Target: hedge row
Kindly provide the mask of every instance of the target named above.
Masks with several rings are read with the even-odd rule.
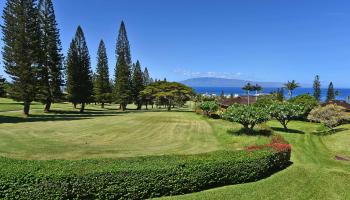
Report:
[[[162,196],[185,194],[225,185],[255,181],[266,177],[288,165],[290,158],[290,149],[279,149],[272,146],[266,146],[258,150],[224,151],[188,156],[156,156],[114,160],[91,160],[69,161],[58,160],[50,161],[22,161],[4,158],[0,158],[0,199],[143,199]]]

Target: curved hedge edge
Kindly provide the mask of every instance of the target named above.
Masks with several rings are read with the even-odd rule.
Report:
[[[143,199],[164,196],[177,195],[196,192],[220,186],[256,181],[269,176],[274,173],[288,166],[290,162],[291,150],[290,145],[278,139],[273,139],[271,143],[263,146],[253,148],[249,147],[247,151],[237,152],[224,151],[208,154],[208,159],[198,159],[188,159],[185,155],[183,159],[175,162],[170,167],[162,168],[144,168],[118,171],[109,171],[90,173],[85,175],[69,174],[61,174],[54,177],[44,175],[40,176],[36,174],[24,174],[12,177],[0,177],[0,198],[9,199]]]

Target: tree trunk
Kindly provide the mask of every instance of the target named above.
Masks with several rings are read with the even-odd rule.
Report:
[[[101,108],[104,108],[104,102],[101,103]]]
[[[141,102],[140,104],[139,102],[137,105],[137,110],[141,110],[142,106]]]
[[[75,110],[77,107],[77,103],[74,102],[73,105]]]
[[[283,125],[285,131],[288,132],[288,128],[286,124],[285,123],[281,124]]]
[[[85,105],[85,103],[83,103],[81,104],[80,113],[84,113]]]
[[[243,127],[244,125],[244,129],[248,130],[249,128],[249,124],[244,124]]]
[[[123,103],[119,105],[121,105],[121,110],[124,111],[126,110],[126,104]]]
[[[171,104],[169,104],[167,110],[170,111],[171,111]]]
[[[146,103],[145,106],[146,106],[146,110],[148,110],[148,103]]]
[[[32,103],[29,101],[25,101],[24,103],[23,114],[27,116],[29,116],[30,104]]]
[[[248,105],[250,105],[250,92],[248,90]]]
[[[44,112],[46,113],[50,112],[50,110],[52,102],[50,98],[47,98],[45,107]]]

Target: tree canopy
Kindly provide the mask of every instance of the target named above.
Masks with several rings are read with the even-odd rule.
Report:
[[[194,94],[194,93],[193,89],[180,83],[175,82],[171,82],[159,81],[149,85],[140,93],[143,99],[150,99],[154,101],[159,105],[165,105],[169,111],[170,111],[172,107],[176,105],[179,106],[183,106]]]

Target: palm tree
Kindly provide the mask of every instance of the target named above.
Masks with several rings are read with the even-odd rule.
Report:
[[[289,98],[292,98],[293,91],[297,88],[300,87],[300,86],[301,85],[294,80],[290,81],[292,82],[288,81],[288,82],[284,84],[284,87],[288,90]]]
[[[262,86],[259,85],[259,84],[255,84],[257,85],[254,85],[252,89],[254,89],[252,90],[256,92],[256,100],[257,100],[259,92],[262,91]]]
[[[254,86],[251,85],[251,83],[247,83],[242,89],[246,91],[248,96],[248,106],[250,103],[250,91],[253,91],[254,90]]]

